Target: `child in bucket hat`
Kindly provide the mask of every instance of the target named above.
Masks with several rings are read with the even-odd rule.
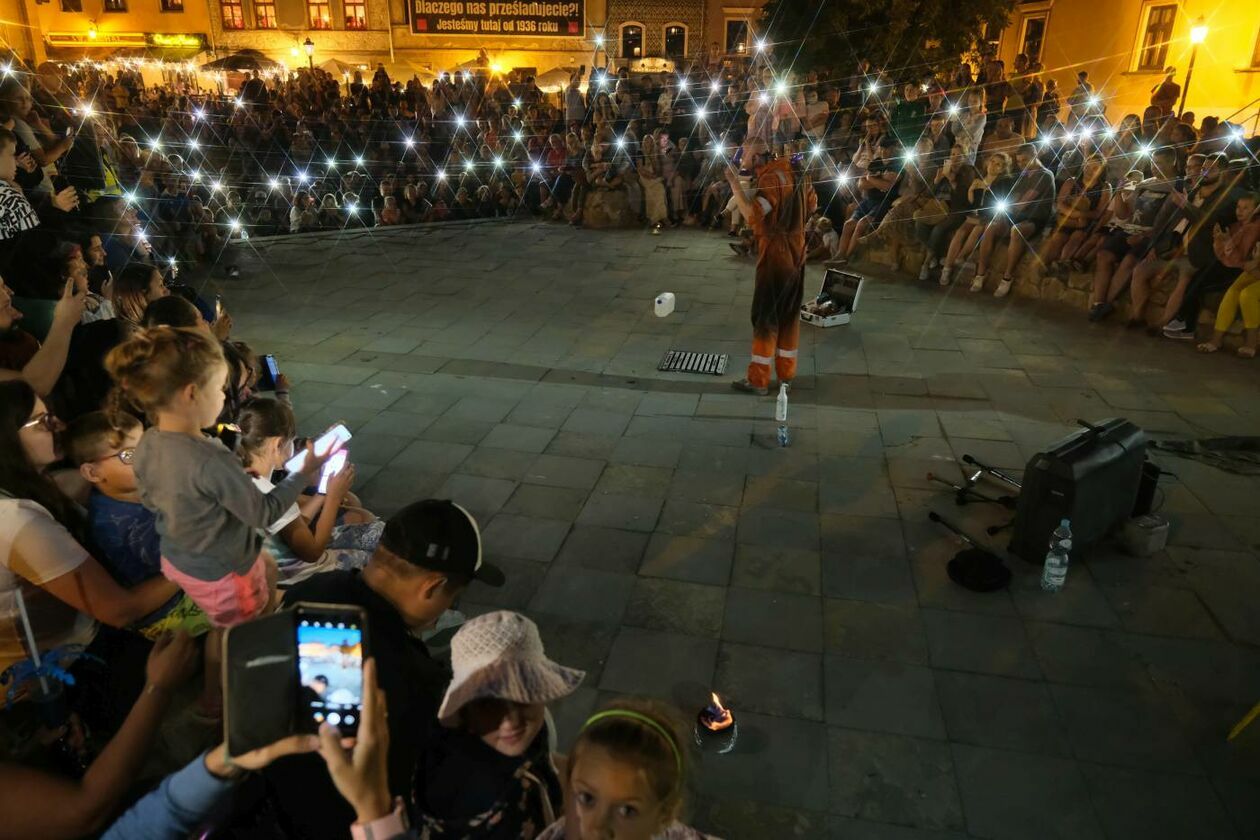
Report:
[[[546,657],[536,625],[523,615],[508,611],[496,611],[468,620],[451,641],[452,678],[437,716],[443,726],[427,744],[416,771],[415,809],[420,836],[443,833],[461,837],[490,838],[533,838],[562,813],[563,789],[552,758],[553,727],[545,705],[573,693],[586,674],[557,664]]]

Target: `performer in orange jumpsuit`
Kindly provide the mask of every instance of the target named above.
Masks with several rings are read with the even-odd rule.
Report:
[[[732,188],[735,202],[753,229],[758,248],[754,295],[751,311],[753,334],[752,355],[746,378],[732,383],[734,390],[761,395],[769,394],[771,362],[781,383],[790,383],[796,375],[806,250],[805,222],[816,205],[816,195],[807,180],[793,168],[788,158],[769,160],[765,141],[753,138],[745,145],[745,162],[754,174],[755,189],[751,197],[745,195],[733,166],[727,166],[726,177]]]

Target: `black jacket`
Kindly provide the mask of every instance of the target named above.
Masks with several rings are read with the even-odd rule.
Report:
[[[422,642],[411,633],[394,607],[366,584],[358,571],[335,571],[314,576],[290,588],[285,595],[286,607],[300,601],[358,605],[367,612],[367,652],[376,659],[378,680],[386,698],[390,736],[389,763],[391,793],[410,801],[412,777],[420,751],[438,727],[436,713],[450,677],[447,667],[433,659]],[[280,759],[262,773],[266,789],[261,809],[264,817],[243,815],[244,821],[254,823],[258,830],[232,832],[239,837],[278,836],[302,838],[345,837],[355,814],[331,783],[324,761],[317,753]]]

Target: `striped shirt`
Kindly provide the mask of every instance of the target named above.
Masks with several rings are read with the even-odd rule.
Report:
[[[39,226],[40,219],[32,206],[21,190],[7,182],[0,180],[0,241],[13,239],[19,234]]]

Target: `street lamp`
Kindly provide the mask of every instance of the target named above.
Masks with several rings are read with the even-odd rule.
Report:
[[[313,70],[313,54],[316,46],[308,36],[302,44],[308,58],[308,68]]]
[[[1178,109],[1179,117],[1184,111],[1190,86],[1198,48],[1206,39],[1209,31],[1201,15],[1189,32],[1192,48],[1184,84],[1182,90],[1182,97]]]

